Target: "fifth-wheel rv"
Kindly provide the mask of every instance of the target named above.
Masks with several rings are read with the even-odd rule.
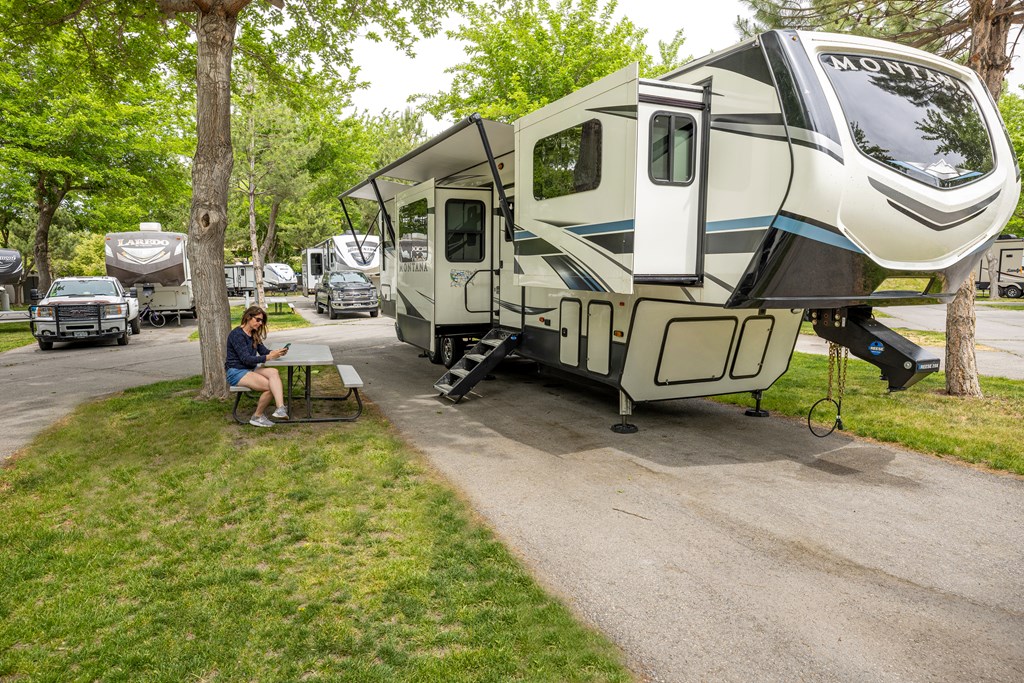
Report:
[[[0,249],[0,310],[9,310],[10,306],[10,299],[5,285],[17,285],[22,279],[24,274],[23,269],[23,263],[21,255],[18,251],[9,249]]]
[[[303,293],[307,295],[313,294],[317,283],[325,272],[348,270],[356,270],[366,273],[376,287],[378,285],[381,260],[379,247],[381,239],[375,234],[361,234],[353,232],[334,236],[302,251],[303,283]]]
[[[1002,236],[992,245],[990,251],[995,259],[998,294],[1009,298],[1016,299],[1024,296],[1024,239],[1005,236]],[[992,285],[986,254],[981,260],[976,273],[976,284],[979,289],[991,289]]]
[[[266,289],[278,291],[295,291],[297,287],[297,280],[295,272],[289,265],[281,263],[269,263],[264,265],[264,285]]]
[[[854,36],[774,30],[652,80],[641,79],[634,64],[507,125],[471,116],[340,196],[377,200],[383,238],[382,311],[396,319],[397,336],[452,368],[434,386],[457,401],[508,352],[618,389],[623,429],[635,403],[749,391],[759,397],[786,371],[805,312],[818,334],[879,367],[891,391],[908,387],[939,368],[939,361],[872,318],[874,306],[948,302],[995,239],[1017,203],[1021,182],[1016,160],[995,106],[975,73],[964,67],[909,47]],[[463,344],[475,343],[457,363]]]
[[[186,252],[187,236],[183,233],[163,232],[159,223],[142,223],[138,232],[109,233],[105,237],[105,262],[107,274],[118,279],[125,288],[136,287],[140,303],[143,307],[147,305],[154,311],[179,316],[183,313],[195,314],[191,284],[189,263]]]

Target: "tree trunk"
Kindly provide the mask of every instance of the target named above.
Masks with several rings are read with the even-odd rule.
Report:
[[[224,281],[224,240],[227,223],[228,192],[233,161],[230,131],[231,63],[237,19],[236,14],[228,14],[217,2],[211,10],[198,12],[196,28],[197,50],[197,148],[192,172],[193,196],[190,218],[188,248],[198,321],[204,382],[198,398],[227,398],[227,385],[224,364],[227,337],[230,330],[230,309]]]
[[[280,209],[281,199],[275,197],[272,200],[268,222],[266,236],[259,250],[261,261],[265,264],[269,259],[271,262],[276,250],[276,219]]]
[[[249,231],[256,290],[257,305],[266,310],[266,300],[264,286],[263,261],[258,244],[257,227],[257,220],[255,208],[256,199],[254,191],[251,188],[248,194],[249,218]]]
[[[1006,52],[1012,13],[997,14],[1019,0],[970,0],[972,41],[968,65],[975,70],[996,102],[1000,98],[1004,78],[1010,66],[1010,59]],[[982,395],[977,373],[975,349],[975,297],[973,274],[959,289],[953,302],[947,307],[946,390],[950,395],[978,397]],[[996,281],[991,281],[990,290],[998,296]]]
[[[34,255],[39,277],[38,289],[45,293],[49,288],[52,281],[48,244],[49,232],[54,215],[68,192],[70,187],[70,180],[65,180],[60,188],[51,187],[47,174],[41,172],[38,177],[36,186],[37,224],[34,243]]]
[[[946,391],[951,395],[965,397],[981,397],[982,393],[978,379],[975,349],[975,279],[973,273],[961,286],[954,300],[947,306],[946,325]]]
[[[991,248],[986,254],[984,258],[989,279],[989,295],[990,299],[1000,299],[998,283],[999,279],[999,260],[996,254],[995,248]]]

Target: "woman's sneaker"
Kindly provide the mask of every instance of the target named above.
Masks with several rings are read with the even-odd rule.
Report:
[[[250,419],[249,424],[254,426],[261,427],[273,427],[274,423],[265,416],[263,415],[257,415],[259,416],[254,416]]]
[[[288,419],[288,414],[286,405],[278,408],[273,412],[272,417],[279,419]]]

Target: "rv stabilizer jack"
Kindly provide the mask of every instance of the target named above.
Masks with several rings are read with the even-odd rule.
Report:
[[[889,391],[898,391],[908,388],[939,368],[939,359],[874,319],[868,305],[837,309],[816,309],[807,311],[815,333],[822,338],[848,348],[853,355],[880,368],[883,379],[888,382]]]

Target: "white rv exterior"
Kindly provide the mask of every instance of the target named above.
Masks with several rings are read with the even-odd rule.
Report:
[[[294,271],[289,265],[281,263],[269,263],[264,266],[264,284],[266,288],[279,291],[295,291],[297,287],[297,279]]]
[[[1016,238],[997,240],[992,246],[990,250],[996,260],[997,276],[996,284],[999,295],[1009,298],[1020,298],[1024,292],[1024,239]],[[986,255],[982,257],[976,272],[976,285],[981,289],[991,289],[992,284]]]
[[[245,296],[243,295],[255,296],[256,290],[256,282],[254,265],[250,263],[237,262],[233,264],[225,264],[224,268],[225,278],[225,285],[229,296]]]
[[[190,267],[187,255],[187,235],[183,233],[163,232],[159,223],[142,223],[138,232],[110,233],[105,236],[105,264],[107,274],[118,279],[125,288],[136,287],[141,306],[149,305],[152,310],[179,315],[186,312],[194,315],[194,301],[192,292]]]
[[[633,403],[767,389],[786,371],[806,309],[819,334],[882,368],[892,390],[903,389],[938,368],[940,362],[871,319],[872,306],[948,302],[1009,218],[1021,191],[1016,159],[985,88],[970,70],[918,50],[860,37],[793,31],[773,31],[654,80],[639,79],[635,64],[518,120],[511,126],[469,118],[341,196],[377,199],[383,211],[382,311],[396,318],[398,335],[440,361],[466,339],[504,330],[519,354],[553,368],[610,385],[620,391],[620,412],[627,415]],[[454,284],[456,264],[445,258],[446,241],[457,231],[447,202],[480,195],[489,219],[483,230],[485,258],[475,269],[495,272],[490,310],[475,315],[467,288]],[[471,361],[434,385],[449,396],[485,354]],[[968,140],[956,122],[968,121],[988,134]],[[514,227],[509,241],[503,218],[514,194]],[[923,291],[899,284],[926,279]],[[383,179],[416,183],[411,189]]]
[[[380,252],[380,238],[376,235],[346,233],[334,236],[302,251],[303,283],[303,293],[309,295],[313,293],[316,284],[324,273],[341,270],[357,270],[366,273],[374,284],[378,286],[381,259]]]

